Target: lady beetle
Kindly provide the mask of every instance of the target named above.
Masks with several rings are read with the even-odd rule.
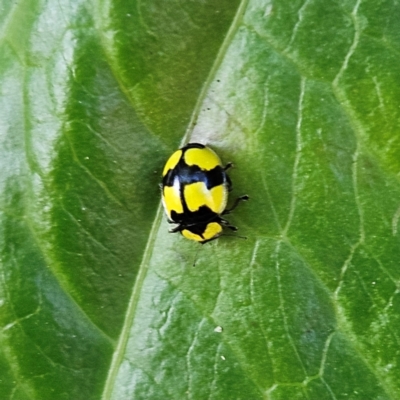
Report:
[[[224,168],[220,159],[215,152],[208,147],[198,143],[190,143],[173,153],[166,163],[162,175],[162,202],[169,222],[178,225],[169,232],[180,232],[185,237],[203,244],[219,237],[222,233],[224,226],[236,232],[237,228],[231,225],[222,216],[230,213],[240,202],[249,198],[246,194],[238,198],[230,209],[226,209],[229,191],[232,187],[231,181],[226,172],[233,164],[229,163]]]

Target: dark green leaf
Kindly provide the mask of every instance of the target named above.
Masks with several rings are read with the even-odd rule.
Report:
[[[170,2],[38,0],[16,2],[7,0],[0,7],[0,391],[2,400],[115,399],[396,399],[400,397],[400,239],[399,228],[400,206],[400,70],[397,65],[400,52],[400,6],[395,0],[322,2],[312,1],[220,1]],[[212,145],[225,162],[233,161],[231,199],[246,192],[251,198],[228,218],[248,240],[226,236],[203,246],[169,233],[160,205],[158,182],[165,159],[184,141],[198,141]]]

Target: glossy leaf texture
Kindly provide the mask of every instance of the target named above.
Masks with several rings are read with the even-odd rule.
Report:
[[[400,70],[397,63],[400,52],[400,6],[395,0],[363,0],[330,2],[246,0],[145,2],[117,0],[47,0],[5,1],[1,4],[0,23],[0,387],[1,399],[256,399],[396,399],[400,397],[400,184]],[[191,140],[208,144],[235,167],[229,172],[234,186],[230,200],[246,192],[251,200],[239,206],[228,218],[247,239],[224,236],[202,247],[168,231],[168,225],[161,211],[158,184],[164,161],[180,144]]]

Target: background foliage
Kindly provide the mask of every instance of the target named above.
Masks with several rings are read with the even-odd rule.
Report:
[[[398,399],[400,395],[400,237],[399,233],[400,201],[400,71],[398,64],[400,49],[400,4],[394,0],[343,0],[334,2],[270,0],[139,1],[111,0],[3,0],[0,6],[0,387],[1,399],[274,399]],[[230,219],[249,240],[224,237],[201,248],[177,235],[170,235],[160,207],[158,181],[165,159],[184,141],[208,142],[225,160],[234,162],[232,196],[249,193],[251,202],[241,205]]]

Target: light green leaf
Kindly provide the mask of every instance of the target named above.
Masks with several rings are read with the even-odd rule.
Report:
[[[104,399],[390,399],[400,398],[400,233],[400,135],[399,4],[394,1],[359,0],[335,2],[250,0],[246,1],[158,2],[39,0],[17,2],[4,0],[0,17],[0,387],[1,399]],[[248,240],[226,236],[203,246],[169,233],[160,205],[158,182],[165,159],[184,141],[206,142],[235,167],[230,173],[234,187],[230,200],[246,192],[251,199],[228,218]]]

